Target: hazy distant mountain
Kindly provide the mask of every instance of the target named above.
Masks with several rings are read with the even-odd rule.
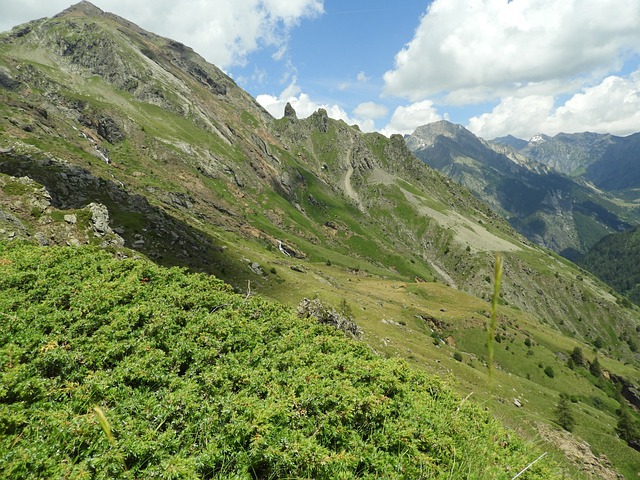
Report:
[[[603,190],[636,202],[640,201],[640,168],[640,132],[625,137],[587,132],[570,134],[560,133],[552,137],[540,134],[535,136],[527,142],[511,136],[496,138],[490,144],[508,145],[524,156],[572,176],[581,176]]]
[[[492,143],[507,145],[517,150],[521,150],[527,146],[529,142],[525,140],[515,137],[509,134],[508,136],[494,138],[491,142]]]
[[[591,181],[598,187],[610,192],[616,192],[620,195],[640,205],[640,132],[624,137],[612,137],[600,157],[589,165],[584,177]]]
[[[603,135],[587,132],[586,133],[570,134],[561,133],[551,137],[541,134],[536,135],[527,142],[521,140],[517,142],[509,141],[509,145],[513,146],[520,153],[531,159],[551,167],[560,172],[570,175],[577,175],[585,172],[588,166],[600,159],[614,137],[610,135]],[[499,143],[506,143],[503,137],[491,141]]]
[[[539,152],[556,152],[569,150],[565,143],[546,136],[538,135],[526,143],[514,137],[506,137],[487,143],[461,126],[442,121],[417,128],[414,133],[406,138],[407,145],[419,158],[459,183],[468,187],[484,200],[506,216],[514,227],[533,241],[562,253],[571,258],[587,251],[595,242],[608,233],[626,230],[632,225],[624,218],[630,214],[583,179],[569,177],[536,161],[529,160],[524,154],[530,151]],[[573,144],[582,144],[575,135]],[[523,142],[527,145],[518,151],[514,146],[522,146]],[[581,157],[589,157],[584,151]]]

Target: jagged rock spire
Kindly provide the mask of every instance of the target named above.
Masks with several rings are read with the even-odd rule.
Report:
[[[288,101],[284,109],[284,117],[292,120],[296,120],[297,119],[297,115],[295,110],[291,105]]]

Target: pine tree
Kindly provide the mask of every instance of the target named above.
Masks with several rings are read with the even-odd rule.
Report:
[[[575,424],[575,419],[571,410],[571,407],[568,395],[562,393],[556,406],[555,412],[556,416],[556,421],[561,427],[570,432],[572,431]]]
[[[640,423],[633,416],[629,408],[623,405],[617,412],[618,414],[618,420],[616,428],[616,431],[621,438],[626,441],[628,445],[635,449],[640,451]]]
[[[596,356],[589,366],[590,373],[597,378],[599,378],[602,374],[602,369],[599,362],[598,357]]]
[[[576,366],[584,366],[585,362],[583,354],[581,348],[576,346],[573,350],[570,355],[573,361]]]

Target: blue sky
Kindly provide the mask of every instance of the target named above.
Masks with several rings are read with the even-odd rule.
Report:
[[[332,116],[360,126],[361,130],[405,134],[426,123],[444,119],[460,124],[486,139],[509,134],[528,139],[538,132],[549,134],[588,131],[626,135],[640,130],[640,0],[404,0],[392,3],[387,0],[135,0],[93,0],[95,6],[129,19],[146,29],[186,44],[228,73],[275,116],[281,116],[286,102],[290,101],[301,118],[322,107]],[[0,1],[0,31],[35,18],[54,15],[74,2],[67,0]]]

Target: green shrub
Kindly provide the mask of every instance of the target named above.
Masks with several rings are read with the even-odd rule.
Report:
[[[96,247],[41,248],[14,242],[0,244],[0,420],[0,453],[3,475],[11,479],[63,478],[503,478],[526,465],[538,455],[506,431],[484,411],[450,392],[441,382],[401,361],[379,357],[365,344],[347,339],[341,331],[298,316],[287,308],[256,296],[235,295],[231,288],[215,278],[174,268],[163,269],[145,260],[119,259]],[[541,462],[527,471],[527,478],[550,478],[553,472]]]

